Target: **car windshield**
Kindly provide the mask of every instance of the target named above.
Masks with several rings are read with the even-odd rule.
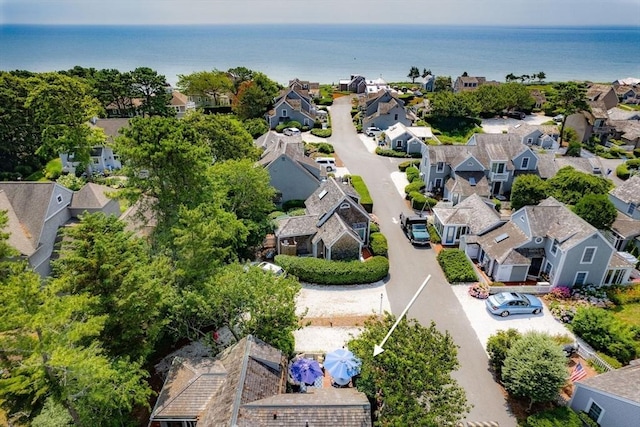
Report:
[[[501,304],[502,303],[506,300],[505,296],[501,293],[497,293],[499,294],[495,294],[494,297],[497,302]]]
[[[414,231],[426,231],[426,225],[422,224],[413,224],[412,228],[413,228]]]

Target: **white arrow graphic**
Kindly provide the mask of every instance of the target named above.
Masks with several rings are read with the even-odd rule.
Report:
[[[387,334],[379,345],[374,345],[373,355],[374,357],[380,354],[384,351],[383,347],[386,342],[393,332],[399,323],[406,314],[412,305],[425,287],[430,279],[432,275],[428,275],[424,282],[422,284],[398,318]]]

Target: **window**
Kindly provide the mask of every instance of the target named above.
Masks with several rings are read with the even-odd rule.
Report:
[[[522,159],[521,168],[522,169],[527,169],[529,164],[529,159],[530,158],[526,157]]]
[[[472,161],[468,161],[470,162],[467,162],[467,166],[473,166],[473,162]]]
[[[588,272],[584,271],[580,271],[576,273],[576,274],[574,282],[574,285],[584,285],[588,276]]]
[[[440,172],[438,173],[444,172],[444,162],[438,162],[436,172]]]
[[[58,204],[62,203],[63,202],[63,198],[59,193],[56,198]]]
[[[591,264],[593,261],[596,251],[597,247],[586,247],[583,252],[582,258],[580,263],[583,264]]]
[[[597,422],[598,422],[602,414],[603,410],[601,407],[594,402],[590,400],[590,404],[588,407],[587,415],[593,420]]]
[[[397,121],[398,119],[398,114],[395,114],[394,116],[394,120]]]
[[[553,255],[556,255],[558,250],[558,241],[554,239],[553,242],[551,249],[552,250],[550,250]]]
[[[495,173],[504,173],[505,168],[505,164],[503,163],[492,163],[492,172]]]
[[[553,268],[553,266],[548,260],[545,264],[543,271],[543,273],[544,273],[548,275],[551,271]]]
[[[348,203],[342,203],[339,208],[339,209],[343,210],[341,209],[348,209],[350,208],[350,204]]]
[[[527,138],[527,144],[530,145],[533,143],[533,138],[529,138],[531,137]]]
[[[629,215],[633,215],[634,212],[636,208],[636,205],[634,203],[630,203],[629,207],[627,211],[628,216]]]

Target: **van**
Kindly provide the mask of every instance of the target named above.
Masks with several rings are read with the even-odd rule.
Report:
[[[300,135],[301,133],[299,129],[295,128],[285,128],[283,132],[286,135],[291,136],[296,135]]]
[[[335,159],[331,157],[318,157],[316,158],[315,159],[316,163],[320,165],[325,167],[328,172],[331,172],[336,170],[336,166]]]

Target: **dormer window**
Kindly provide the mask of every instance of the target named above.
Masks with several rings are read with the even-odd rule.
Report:
[[[529,158],[527,157],[522,158],[521,169],[527,169],[529,164]]]
[[[348,209],[350,208],[350,204],[345,202],[346,203],[342,203],[339,208],[342,210],[343,209]]]
[[[444,171],[444,162],[438,162],[437,165],[436,172],[440,173]]]

